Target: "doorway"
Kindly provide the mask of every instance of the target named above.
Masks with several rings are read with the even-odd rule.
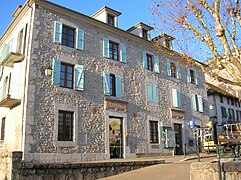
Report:
[[[122,118],[114,117],[109,117],[109,142],[110,154],[110,158],[123,158],[123,125],[123,120]]]
[[[175,149],[175,154],[177,155],[181,155],[183,154],[182,147],[182,124],[176,124],[174,123],[175,139],[176,144]]]

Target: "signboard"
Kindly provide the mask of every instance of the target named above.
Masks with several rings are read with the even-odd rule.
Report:
[[[193,129],[195,127],[194,120],[189,120],[188,123],[188,128]]]

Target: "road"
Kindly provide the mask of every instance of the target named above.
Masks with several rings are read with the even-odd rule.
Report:
[[[114,176],[113,176],[101,179],[104,180],[189,180],[190,178],[190,164],[194,162],[197,162],[197,159],[184,161],[181,162],[180,160],[178,161],[169,160],[167,159],[165,164],[162,164],[139,169],[121,174]],[[213,160],[215,158],[204,158],[206,159],[201,159],[201,162],[204,162]]]

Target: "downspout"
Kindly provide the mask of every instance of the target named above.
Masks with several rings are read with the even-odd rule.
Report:
[[[28,43],[26,51],[26,62],[25,66],[24,85],[23,98],[22,96],[23,102],[22,109],[23,107],[22,114],[22,131],[21,144],[21,148],[23,155],[22,159],[23,157],[24,159],[24,147],[25,147],[23,143],[24,143],[24,132],[25,134],[24,127],[25,127],[26,130],[26,124],[25,125],[23,124],[26,123],[26,119],[26,114],[27,108],[25,107],[27,103],[26,102],[27,100],[25,99],[27,91],[27,86],[26,88],[27,82],[27,77],[28,73],[27,72],[29,60],[28,58],[30,58],[30,54],[31,48],[30,50],[31,37],[32,37],[31,35],[33,19],[33,8],[30,4],[29,6],[29,2],[27,3],[28,7],[31,8],[30,20],[28,34]]]

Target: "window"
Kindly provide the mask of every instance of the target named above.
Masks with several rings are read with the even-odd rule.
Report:
[[[181,95],[180,91],[179,91],[176,89],[172,89],[172,101],[173,107],[177,108],[181,108],[182,107],[181,100]]]
[[[171,49],[172,49],[172,44],[170,40],[166,39],[165,40],[165,47]]]
[[[62,45],[63,45],[74,48],[75,36],[75,29],[68,27],[64,25],[63,24],[62,35]]]
[[[6,118],[4,118],[6,117],[2,118],[1,127],[1,139],[0,140],[3,141],[4,141],[5,135],[5,122]]]
[[[115,75],[111,74],[110,74],[110,96],[116,96],[116,81],[115,78],[116,80]]]
[[[59,111],[58,122],[58,141],[73,141],[73,114],[74,114],[73,112],[63,111]]]
[[[122,98],[122,78],[121,76],[108,73],[105,73],[104,71],[103,76],[103,87],[104,95],[113,96],[120,98]]]
[[[223,103],[223,97],[220,93],[219,98],[220,96],[220,103]]]
[[[147,70],[153,71],[153,64],[154,66],[153,60],[153,56],[149,54],[146,54],[147,58]]]
[[[227,104],[230,105],[230,99],[231,98],[227,97]]]
[[[229,119],[234,120],[235,120],[235,114],[234,109],[229,108],[228,110],[229,114]]]
[[[194,94],[192,94],[192,109],[195,111],[203,112],[203,105],[202,96]]]
[[[103,41],[103,57],[108,58],[125,63],[126,63],[126,46],[124,44],[120,44],[109,40],[110,39],[104,38]]]
[[[84,31],[81,29],[77,28],[73,28],[62,24],[61,22],[55,21],[54,24],[54,42],[60,44],[73,48],[75,48],[79,50],[83,50],[84,48]]]
[[[234,101],[235,101],[232,97],[231,99],[231,105],[234,105]]]
[[[147,89],[148,93],[147,92],[148,96],[148,102],[155,103],[157,102],[157,88],[156,84],[150,83],[148,83],[148,85]]]
[[[115,17],[113,15],[109,14],[108,14],[107,18],[108,22],[109,25],[114,26],[115,26]]]
[[[158,130],[158,122],[156,121],[150,121],[150,143],[159,143]]]
[[[148,40],[148,31],[144,29],[142,29],[142,37],[147,40]]]
[[[117,43],[110,41],[109,42],[109,58],[113,59],[114,60],[119,61],[119,47],[118,43]]]
[[[198,72],[188,68],[187,71],[187,81],[192,84],[199,85],[199,83]]]
[[[144,69],[151,71],[153,71],[157,73],[160,73],[160,69],[159,64],[158,56],[154,55],[156,56],[154,56],[145,52],[142,53],[143,63]]]
[[[84,89],[84,69],[83,65],[78,65],[80,64],[73,65],[62,62],[61,61],[57,59],[53,59],[52,70],[53,68],[52,79],[52,85],[57,86],[69,88],[73,89],[74,88],[73,86],[75,85],[75,89],[83,91]],[[75,80],[74,79],[75,77]],[[75,81],[75,84],[74,83]]]
[[[71,88],[72,90],[73,86],[73,65],[68,64],[61,62],[60,78],[60,86],[62,87]]]
[[[167,72],[168,76],[174,78],[181,79],[181,70],[180,65],[173,62],[170,62],[168,59],[167,64]]]
[[[221,110],[222,118],[227,118],[227,114],[226,109],[225,107],[221,106]]]

